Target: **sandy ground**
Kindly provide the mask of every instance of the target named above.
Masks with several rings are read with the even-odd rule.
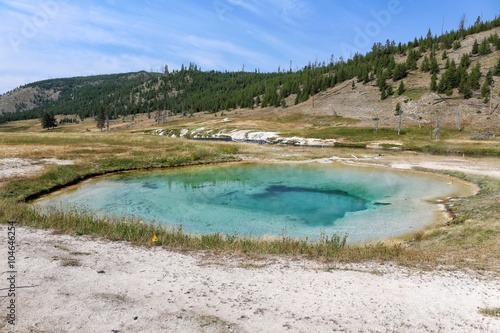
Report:
[[[17,254],[17,287],[26,286],[17,291],[17,323],[15,327],[7,326],[2,329],[8,332],[466,332],[500,332],[500,319],[482,316],[479,312],[479,308],[500,306],[500,280],[492,276],[461,272],[420,272],[385,264],[331,265],[302,260],[268,258],[259,260],[221,257],[197,253],[184,254],[157,248],[138,248],[127,244],[66,235],[55,235],[50,232],[18,227],[16,233],[18,245]],[[6,227],[0,230],[2,244],[6,244]],[[7,308],[3,300],[2,309]]]
[[[305,260],[269,257],[257,259],[225,257],[203,253],[181,253],[158,248],[139,248],[126,243],[55,234],[47,230],[38,230],[16,226],[16,326],[10,325],[4,320],[10,298],[6,297],[9,277],[6,255],[1,266],[0,307],[5,314],[0,314],[0,332],[500,332],[500,318],[487,317],[478,312],[482,308],[500,307],[500,277],[487,272],[453,271],[419,271],[388,264],[326,264]],[[487,174],[498,169],[498,161],[475,160],[468,169]],[[466,168],[468,164],[440,157],[427,162],[435,166]],[[414,161],[406,156],[405,161],[387,160],[384,164],[404,168],[424,162],[416,157]],[[373,157],[355,156],[349,162],[356,163],[382,163]],[[7,254],[7,226],[0,226],[0,243]]]
[[[36,160],[17,158],[2,158],[0,161],[0,179],[4,178],[8,178],[18,176],[23,176],[35,173],[43,170],[43,166],[47,164],[70,165],[74,163],[73,161],[56,159],[54,158],[48,158]]]

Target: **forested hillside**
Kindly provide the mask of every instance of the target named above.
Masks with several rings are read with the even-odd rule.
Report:
[[[315,94],[333,87],[342,82],[352,82],[353,87],[357,84],[377,84],[382,100],[394,94],[400,94],[407,88],[403,81],[408,74],[414,72],[426,73],[430,79],[429,89],[440,94],[458,95],[465,99],[479,93],[486,103],[490,96],[493,77],[500,75],[500,56],[493,67],[485,70],[479,60],[471,67],[471,62],[491,53],[500,55],[500,41],[496,27],[500,27],[500,17],[485,23],[479,19],[469,28],[462,27],[437,37],[429,30],[426,35],[404,44],[388,40],[384,43],[375,43],[369,53],[355,54],[351,59],[331,58],[329,62],[311,63],[299,70],[281,69],[274,73],[201,71],[194,62],[173,72],[157,73],[144,72],[46,80],[26,85],[0,96],[0,123],[16,120],[37,118],[44,114],[61,115],[74,115],[82,119],[91,116],[112,119],[138,113],[153,113],[159,110],[168,110],[173,114],[203,112],[213,113],[222,110],[237,108],[285,107],[305,101]],[[467,36],[490,31],[483,38],[475,41],[471,49],[464,50],[461,43]],[[458,50],[463,51],[457,61],[448,55]]]

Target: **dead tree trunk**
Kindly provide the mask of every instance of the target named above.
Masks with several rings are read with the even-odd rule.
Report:
[[[399,112],[398,127],[398,135],[400,135],[402,124],[402,118],[403,114],[402,109],[400,113]]]
[[[436,126],[434,130],[435,141],[436,139],[437,141],[440,137],[440,119],[441,118],[437,117],[436,122]]]
[[[379,119],[380,118],[376,117],[374,119],[373,117],[375,128],[374,132],[377,136],[378,135],[379,127]]]

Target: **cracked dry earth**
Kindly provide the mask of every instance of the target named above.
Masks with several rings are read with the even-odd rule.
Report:
[[[136,247],[126,243],[92,239],[87,237],[55,234],[48,230],[39,230],[18,226],[16,230],[17,252],[17,294],[17,323],[14,327],[0,320],[0,331],[5,332],[482,332],[500,332],[500,319],[481,315],[480,308],[500,306],[500,281],[498,276],[486,273],[455,271],[419,271],[388,264],[326,264],[305,260],[269,257],[256,259],[218,256],[206,253],[181,253],[158,248]],[[7,244],[7,226],[0,226],[0,244]],[[5,298],[0,298],[2,310],[6,308]]]

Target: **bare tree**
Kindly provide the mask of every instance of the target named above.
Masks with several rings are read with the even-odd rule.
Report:
[[[466,18],[466,14],[464,13],[461,17],[459,23],[459,24],[460,39],[463,39],[463,35],[465,28]]]
[[[400,102],[398,102],[396,106],[395,115],[399,117],[398,120],[398,124],[397,131],[398,129],[398,134],[399,136],[401,132],[402,122],[403,110]]]
[[[332,114],[334,117],[338,117],[338,115],[335,109],[335,106],[332,102]]]
[[[374,132],[377,136],[378,135],[379,127],[379,119],[380,121],[379,117],[374,117],[373,119],[375,128]]]
[[[166,105],[164,109],[158,109],[156,112],[156,120],[158,124],[165,124],[167,120],[166,121],[168,111],[166,109]]]
[[[434,136],[436,140],[440,139],[440,118],[438,113],[436,120],[436,125],[434,131]]]

